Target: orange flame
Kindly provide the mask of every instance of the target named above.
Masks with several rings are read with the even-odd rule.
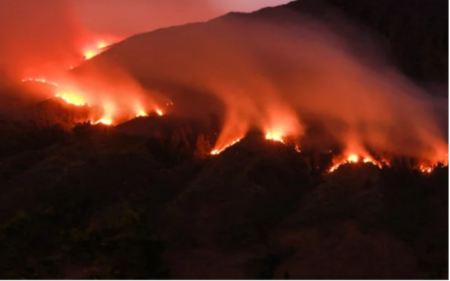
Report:
[[[88,60],[92,58],[98,54],[100,52],[97,52],[93,50],[88,50],[84,52],[84,56],[86,60]]]
[[[106,102],[107,106],[104,105],[104,112],[103,117],[99,120],[94,122],[94,124],[103,123],[101,124],[108,125],[112,125],[113,123],[112,114],[113,116],[114,109],[115,107],[113,103],[111,102]]]
[[[110,119],[103,118],[95,122],[94,123],[94,124],[98,124],[100,123],[106,125],[112,125],[112,120]]]
[[[149,115],[143,110],[138,110],[135,116],[138,117],[146,117]]]
[[[156,112],[159,116],[163,116],[163,111],[161,109],[157,109],[155,110]]]
[[[439,164],[441,164],[444,166],[448,166],[448,162],[444,161],[446,160],[442,160],[440,161],[432,162],[428,161],[420,163],[420,165],[416,166],[416,169],[425,174],[431,174],[434,170],[434,169],[438,167]],[[448,154],[447,155],[448,157]]]
[[[419,169],[422,173],[426,173],[430,174],[434,169],[435,168],[431,166],[421,165],[420,165]]]
[[[273,132],[272,134],[272,132],[268,132],[265,137],[268,141],[269,140],[280,142],[284,144],[285,143],[280,133]]]
[[[84,49],[83,54],[86,60],[88,60],[96,56],[104,51],[104,48],[108,47],[110,44],[105,41],[101,41],[93,45],[89,46]]]
[[[59,87],[59,84],[55,82],[49,81],[47,79],[43,78],[26,78],[21,80],[23,81],[21,82],[36,82],[43,83],[51,85],[58,87]]]
[[[369,163],[374,165],[380,168],[380,170],[383,166],[383,163],[388,166],[390,165],[387,161],[383,160],[381,162],[376,160],[368,155],[362,157],[355,153],[349,153],[347,157],[343,159],[340,157],[336,158],[333,162],[334,162],[333,167],[329,168],[328,172],[331,173],[335,171],[341,166],[347,164],[354,164],[361,163],[361,159],[362,159],[362,163]]]
[[[77,106],[83,106],[88,104],[79,96],[75,94],[69,93],[58,93],[60,94],[56,94],[55,96],[65,101],[66,103]]]
[[[223,148],[219,149],[215,149],[211,151],[212,156],[213,155],[217,155],[221,153],[223,151],[229,147],[230,147],[239,142],[242,139],[238,139],[231,142],[231,143],[224,146]]]

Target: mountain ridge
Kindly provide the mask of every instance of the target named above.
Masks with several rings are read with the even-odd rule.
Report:
[[[231,12],[208,21],[163,28],[148,32],[137,34],[117,43],[110,49],[84,64],[92,64],[101,59],[107,58],[111,61],[111,55],[137,39],[144,45],[144,38],[149,40],[153,37],[159,36],[163,33],[182,33],[184,29],[196,27],[203,28],[218,21],[228,21],[234,18],[245,20],[261,20],[278,22],[283,19],[283,12],[302,13],[321,21],[329,21],[328,27],[336,29],[336,25],[349,23],[358,24],[362,31],[368,31],[383,41],[381,46],[384,53],[388,53],[389,59],[405,73],[417,82],[434,83],[446,83],[448,63],[447,47],[448,36],[443,25],[447,22],[448,18],[445,12],[448,7],[448,1],[440,0],[427,1],[423,0],[407,1],[376,1],[376,4],[369,1],[325,0],[314,1],[308,0],[296,0],[280,6],[264,8],[250,13]]]

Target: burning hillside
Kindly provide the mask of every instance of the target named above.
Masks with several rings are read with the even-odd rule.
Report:
[[[355,279],[444,279],[448,277],[448,174],[447,97],[440,97],[425,83],[440,75],[428,70],[443,58],[440,32],[434,28],[446,4],[430,12],[430,1],[386,0],[299,0],[281,7],[269,8],[250,14],[230,14],[211,21],[158,30],[121,41],[99,34],[49,32],[51,58],[37,48],[30,68],[1,85],[0,101],[16,101],[4,104],[0,116],[0,250],[0,278],[105,279]],[[410,13],[420,16],[432,14],[416,24]],[[67,15],[69,27],[78,27]],[[401,32],[410,24],[416,28]],[[398,38],[406,38],[406,43],[398,43]]]
[[[373,63],[380,56],[373,51],[371,61],[364,61],[352,52],[348,40],[330,31],[329,26],[305,16],[295,15],[285,11],[290,28],[255,20],[249,25],[245,18],[218,19],[207,23],[181,27],[166,33],[159,32],[148,35],[148,41],[140,41],[141,35],[118,44],[108,50],[102,58],[89,60],[73,73],[62,75],[60,80],[53,82],[43,79],[27,78],[24,82],[32,81],[50,84],[57,87],[56,97],[76,106],[96,106],[104,112],[97,118],[90,117],[90,123],[117,124],[153,113],[163,116],[174,103],[178,105],[169,111],[180,116],[193,116],[199,113],[219,115],[223,123],[211,151],[214,156],[238,142],[253,128],[264,132],[267,140],[293,144],[299,152],[307,129],[315,123],[323,124],[323,142],[336,144],[342,148],[343,153],[334,158],[330,173],[342,165],[361,162],[370,163],[379,167],[387,166],[392,158],[405,157],[414,158],[418,164],[413,167],[427,173],[439,164],[448,165],[448,144],[433,110],[437,102],[425,91],[387,64]],[[178,85],[183,85],[192,91],[205,91],[205,95],[189,97],[172,89]],[[133,52],[126,51],[135,41],[147,51],[146,55],[135,57]],[[97,43],[86,56],[88,60],[107,44]],[[204,96],[216,100],[220,106],[209,106]],[[136,80],[130,73],[147,73]],[[162,90],[161,84],[176,85],[168,90]],[[147,77],[154,82],[142,86],[140,81],[145,81]],[[212,34],[223,34],[217,40],[211,41]],[[315,145],[322,146],[318,137]],[[117,58],[116,52],[125,52]],[[193,40],[182,40],[186,36]]]

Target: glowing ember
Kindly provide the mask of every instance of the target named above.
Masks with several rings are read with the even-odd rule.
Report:
[[[156,109],[156,112],[159,116],[163,116],[163,111],[159,109]]]
[[[419,170],[424,173],[428,173],[428,174],[432,172],[433,171],[433,167],[424,165],[420,165]]]
[[[212,155],[217,155],[219,154],[226,149],[231,146],[239,142],[241,140],[239,139],[238,139],[234,141],[224,147],[220,149],[215,149],[212,151],[211,152]]]
[[[36,82],[43,83],[51,85],[58,87],[60,86],[55,82],[49,81],[44,78],[25,78],[27,79],[22,79],[22,82]]]
[[[284,142],[280,134],[274,133],[270,133],[270,132],[266,134],[265,138],[268,140],[270,140],[279,142],[284,143]]]
[[[66,103],[71,104],[77,106],[82,106],[86,105],[86,102],[83,101],[83,99],[76,95],[68,93],[59,93],[61,94],[56,94],[55,96],[65,101]]]
[[[295,145],[295,149],[299,154],[301,152],[300,148],[298,144]]]

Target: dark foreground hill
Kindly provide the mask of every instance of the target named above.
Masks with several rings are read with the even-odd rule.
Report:
[[[331,163],[331,155],[312,152],[297,153],[292,147],[267,141],[260,134],[253,134],[217,156],[209,156],[210,147],[208,139],[195,133],[196,129],[192,124],[167,122],[158,134],[144,136],[124,134],[118,129],[101,126],[79,125],[73,132],[62,135],[49,133],[53,129],[43,129],[42,134],[51,136],[44,145],[33,147],[25,146],[11,156],[2,158],[0,165],[0,213],[1,277],[8,278],[309,278],[446,278],[448,258],[448,212],[448,168],[437,168],[430,176],[404,168],[380,168],[370,165],[343,166],[331,175],[324,172]],[[34,134],[36,141],[40,140],[38,130]]]

